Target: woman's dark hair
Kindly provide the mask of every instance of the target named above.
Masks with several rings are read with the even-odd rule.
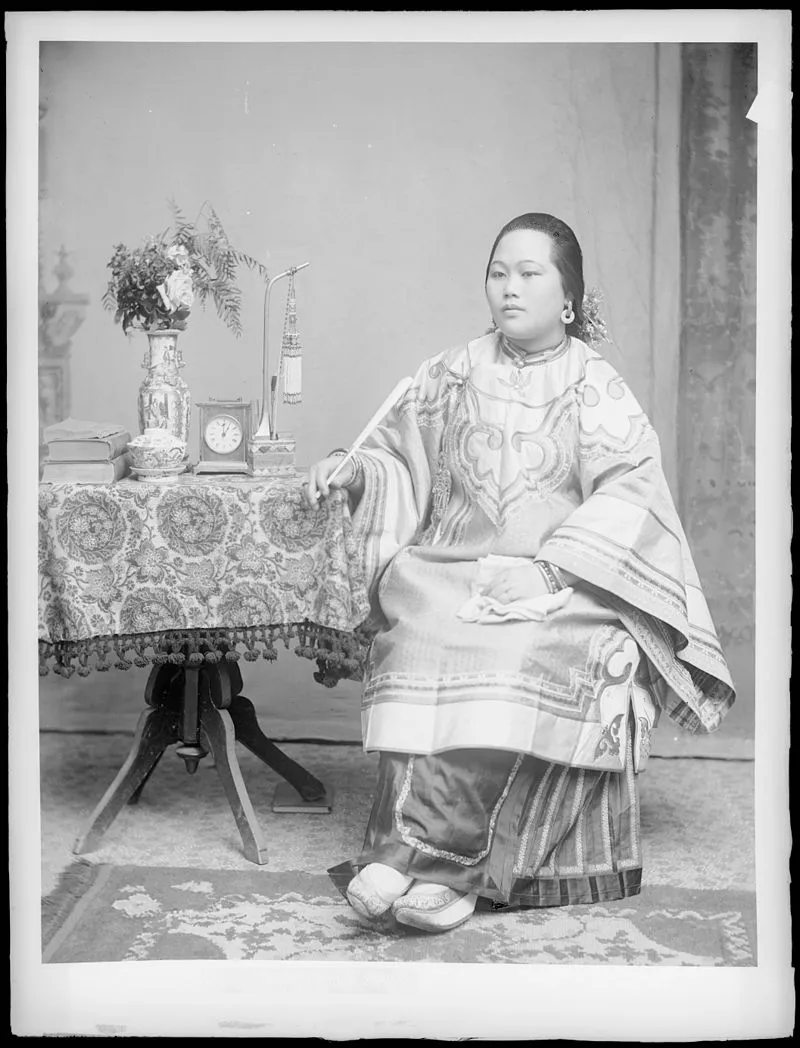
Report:
[[[567,327],[567,332],[578,338],[585,338],[585,319],[583,311],[584,291],[583,262],[581,248],[573,231],[566,223],[548,213],[527,213],[511,220],[501,230],[494,241],[486,271],[486,281],[488,281],[490,267],[499,243],[504,237],[512,232],[523,229],[541,232],[547,235],[552,243],[551,255],[552,261],[560,273],[565,294],[571,297],[574,319]]]

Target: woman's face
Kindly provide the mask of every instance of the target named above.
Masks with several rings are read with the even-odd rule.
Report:
[[[560,273],[551,260],[552,241],[548,235],[539,231],[523,229],[510,232],[499,242],[490,266],[486,286],[486,293],[492,315],[498,329],[514,342],[529,350],[545,349],[555,345],[563,338],[564,330],[561,314],[567,302]]]

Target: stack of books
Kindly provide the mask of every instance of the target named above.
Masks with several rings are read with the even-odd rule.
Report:
[[[129,471],[129,457],[126,449],[131,437],[130,432],[119,425],[76,420],[71,418],[45,428],[43,435],[47,448],[47,457],[43,463],[41,481],[45,483],[112,483],[126,476]]]

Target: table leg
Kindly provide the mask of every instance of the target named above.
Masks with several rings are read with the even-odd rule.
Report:
[[[238,764],[234,745],[238,741],[286,780],[304,802],[310,806],[317,802],[328,805],[315,810],[331,810],[324,784],[282,752],[261,730],[252,702],[239,693],[243,681],[235,664],[223,663],[219,665],[176,669],[172,666],[155,666],[146,685],[145,699],[149,707],[140,717],[129,756],[91,815],[87,830],[76,842],[74,852],[80,855],[93,849],[126,803],[136,804],[144,787],[167,747],[175,743],[181,743],[176,752],[184,759],[188,772],[193,773],[206,751],[201,743],[206,744],[211,753],[241,834],[246,857],[257,864],[267,863],[267,849]]]
[[[183,691],[183,684],[184,676],[183,669],[167,665],[157,665],[152,668],[145,687],[145,701],[148,706],[155,708],[167,708],[173,711],[176,718],[176,732]],[[132,795],[129,801],[129,805],[136,805],[139,801],[144,788],[155,770],[163,754],[163,752],[156,759],[142,781]],[[177,736],[173,741],[179,741]]]
[[[208,684],[204,680],[200,695],[200,735],[206,743],[215,761],[216,769],[220,777],[242,838],[244,853],[249,860],[257,864],[266,864],[268,856],[267,848],[243,779],[235,751],[236,734],[233,722],[228,710],[216,706],[211,699]]]
[[[142,781],[136,789],[128,802],[129,805],[136,805],[139,801],[143,790],[156,768],[163,754],[162,750],[162,754],[158,756]]]
[[[319,801],[326,797],[326,787],[305,769],[286,755],[264,734],[259,725],[253,703],[241,694],[231,697],[230,714],[235,730],[235,736],[238,741],[292,785],[305,801]]]
[[[207,751],[199,744],[200,722],[200,687],[208,685],[200,683],[206,681],[208,671],[195,667],[185,668],[183,679],[183,690],[181,704],[181,745],[176,748],[176,753],[183,759],[189,774],[194,774],[201,759],[207,755]]]
[[[100,839],[125,805],[142,787],[166,748],[179,739],[176,717],[172,711],[162,708],[150,708],[142,713],[137,725],[132,746],[127,758],[113,781],[90,816],[88,828],[77,840],[73,850],[75,854],[83,854],[95,849]]]
[[[309,805],[308,810],[331,810],[328,806],[329,799],[325,785],[280,750],[261,730],[253,703],[240,693],[243,686],[241,674],[236,663],[225,661],[208,670],[211,700],[216,707],[228,710],[234,725],[236,739],[282,777],[294,790],[302,811],[304,803]],[[319,807],[320,801],[326,807]]]

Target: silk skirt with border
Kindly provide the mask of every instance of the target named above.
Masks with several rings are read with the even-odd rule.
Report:
[[[382,862],[421,881],[446,885],[460,892],[472,892],[496,908],[508,906],[543,907],[611,901],[639,894],[642,874],[638,783],[630,758],[623,772],[589,770],[546,762],[535,757],[498,750],[478,750],[470,748],[423,756],[384,752],[380,754],[377,788],[361,855],[327,871],[342,893],[353,876],[369,862]]]

